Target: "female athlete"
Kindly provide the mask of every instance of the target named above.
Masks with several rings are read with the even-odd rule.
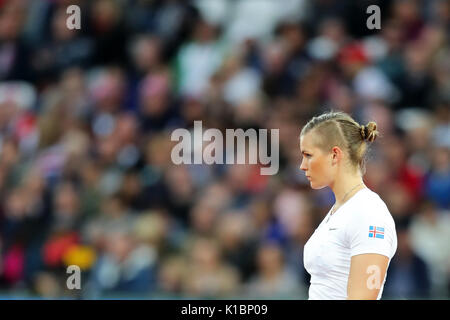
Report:
[[[365,155],[368,143],[373,142],[378,134],[375,122],[370,122],[366,125],[360,125],[346,113],[338,112],[329,112],[313,118],[302,129],[300,137],[300,147],[303,158],[300,167],[305,173],[313,189],[330,187],[335,197],[335,203],[307,242],[304,247],[304,266],[311,276],[309,299],[324,299],[328,300],[345,299],[380,299],[381,297],[389,263],[397,248],[397,239],[394,221],[386,205],[378,195],[366,187],[363,181]]]

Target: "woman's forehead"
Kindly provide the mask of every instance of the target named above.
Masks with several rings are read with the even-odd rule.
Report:
[[[300,136],[300,147],[302,150],[306,149],[310,149],[315,148],[315,144],[314,135],[311,134],[311,130],[310,132]]]

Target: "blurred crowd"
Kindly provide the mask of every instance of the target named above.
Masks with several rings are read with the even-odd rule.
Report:
[[[361,122],[376,121],[382,136],[372,145],[366,165],[365,184],[383,198],[396,222],[399,247],[389,266],[383,299],[449,299],[450,295],[450,2],[443,0],[393,0],[389,1],[305,0],[0,0],[0,296],[65,298],[125,298],[178,297],[306,299],[310,279],[303,266],[303,246],[335,201],[330,189],[312,190],[300,168],[299,134],[302,127],[312,116],[331,109],[348,112]],[[274,176],[260,176],[260,165],[173,165],[171,133],[176,128],[192,129],[194,120],[202,120],[204,128],[280,129],[280,171]],[[381,8],[381,30],[368,30],[366,8],[374,3]],[[74,4],[81,8],[81,30],[68,30],[66,7]],[[70,264],[81,268],[81,290],[69,290],[66,284]]]

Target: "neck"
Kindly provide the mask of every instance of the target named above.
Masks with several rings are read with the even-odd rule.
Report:
[[[342,172],[338,174],[333,184],[330,186],[335,196],[336,202],[336,207],[342,205],[342,203],[346,201],[355,193],[363,187],[363,181],[362,177],[359,172],[351,173],[346,172]]]

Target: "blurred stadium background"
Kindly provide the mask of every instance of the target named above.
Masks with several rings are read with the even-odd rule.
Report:
[[[383,197],[396,221],[399,247],[390,265],[383,299],[450,299],[450,42],[450,2],[437,0],[348,1],[344,0],[121,0],[0,0],[0,298],[53,298],[64,299],[233,298],[306,299],[309,277],[303,267],[302,247],[335,200],[330,190],[312,191],[299,167],[301,159],[297,141],[302,126],[311,116],[331,108],[350,112],[358,121],[376,120],[382,135],[373,146],[367,166],[366,184]],[[205,128],[280,128],[280,171],[274,176],[260,176],[258,165],[172,165],[170,133],[177,128],[191,128],[194,120],[202,120]],[[68,290],[66,267],[73,264],[81,266],[82,290]],[[81,30],[68,30],[66,8],[73,3],[81,7]],[[381,8],[381,30],[368,30],[366,8],[374,3]]]

